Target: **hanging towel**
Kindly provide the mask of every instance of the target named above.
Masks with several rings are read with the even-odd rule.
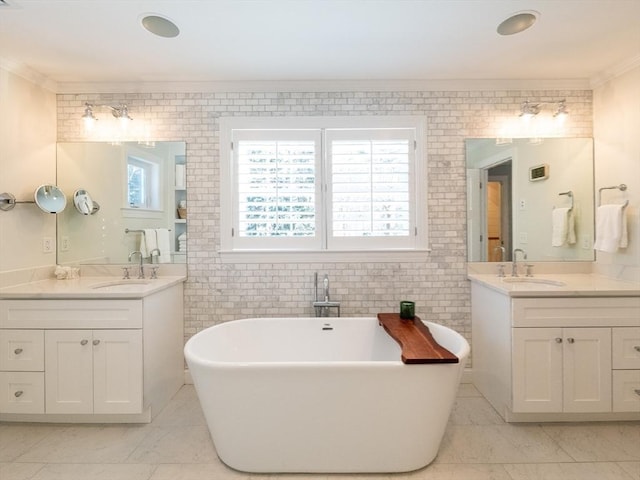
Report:
[[[143,232],[144,232],[140,237],[140,243],[139,250],[141,253],[143,258],[148,258],[150,255],[152,250],[158,248],[157,242],[157,238],[155,229],[144,229]]]
[[[157,242],[157,247],[160,251],[160,255],[158,258],[159,263],[171,263],[170,239],[169,234],[169,230],[165,228],[160,228],[155,230]]]
[[[552,211],[552,246],[559,247],[567,244],[571,245],[576,243],[575,230],[575,217],[572,208],[564,207],[562,208],[554,208]]]
[[[599,206],[596,211],[596,237],[593,249],[611,253],[615,252],[620,248],[626,248],[628,244],[628,238],[626,214],[626,204],[609,204]]]

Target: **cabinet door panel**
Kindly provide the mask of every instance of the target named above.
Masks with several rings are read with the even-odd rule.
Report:
[[[558,328],[529,328],[523,329],[515,328],[513,332],[513,370],[512,374],[513,388],[513,412],[562,412],[562,345],[561,341],[562,331]]]
[[[93,413],[93,396],[92,333],[88,330],[46,330],[45,335],[45,403],[46,413]]]
[[[611,328],[566,328],[564,332],[564,412],[611,412]]]
[[[97,330],[93,332],[94,374],[94,413],[140,413],[142,409],[142,387],[143,383],[142,364],[142,330]]]

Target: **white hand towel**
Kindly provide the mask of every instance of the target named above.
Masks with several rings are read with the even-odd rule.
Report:
[[[610,253],[614,253],[620,248],[625,248],[628,244],[628,239],[626,213],[625,208],[627,204],[609,204],[599,206],[596,211],[596,237],[594,245],[594,249]]]
[[[169,230],[165,228],[155,229],[155,231],[157,238],[157,247],[160,251],[160,255],[158,258],[159,263],[170,263],[171,261],[170,243]]]
[[[140,244],[139,249],[141,253],[143,258],[148,258],[150,255],[152,250],[158,248],[155,229],[144,229],[140,237]]]
[[[554,208],[552,212],[552,246],[559,247],[568,244],[575,244],[575,221],[572,209],[567,207],[562,208]]]

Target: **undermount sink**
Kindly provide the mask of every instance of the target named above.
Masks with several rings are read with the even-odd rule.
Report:
[[[148,285],[152,282],[142,279],[121,279],[123,280],[118,280],[106,282],[98,283],[90,286],[90,288],[95,289],[100,289],[113,287],[117,287],[117,289],[126,289],[129,287],[133,287],[137,288],[143,285]]]
[[[501,280],[505,283],[524,284],[531,284],[555,286],[564,286],[567,284],[564,282],[555,280],[539,278],[525,277],[506,277]]]

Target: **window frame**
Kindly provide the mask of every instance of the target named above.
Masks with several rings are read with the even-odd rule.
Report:
[[[255,263],[303,261],[354,261],[361,257],[378,261],[414,261],[424,258],[424,253],[428,252],[426,166],[424,139],[426,120],[420,116],[354,116],[344,117],[321,116],[315,117],[223,117],[219,119],[220,135],[220,250],[222,261]],[[232,229],[236,228],[237,199],[234,194],[236,176],[233,146],[234,139],[240,131],[307,130],[322,130],[322,149],[319,173],[323,179],[329,175],[328,159],[325,163],[327,148],[325,131],[347,129],[362,130],[381,129],[412,129],[415,133],[413,149],[414,155],[410,177],[410,187],[413,191],[412,214],[412,228],[414,234],[409,236],[411,240],[408,245],[394,246],[381,246],[379,241],[365,242],[364,249],[362,242],[354,242],[350,245],[332,242],[328,239],[330,212],[324,215],[324,208],[331,209],[330,187],[323,184],[321,189],[315,193],[321,197],[317,210],[321,227],[318,237],[322,244],[307,248],[286,245],[270,249],[269,241],[258,247],[244,245],[232,236]],[[367,238],[357,237],[362,240]]]

